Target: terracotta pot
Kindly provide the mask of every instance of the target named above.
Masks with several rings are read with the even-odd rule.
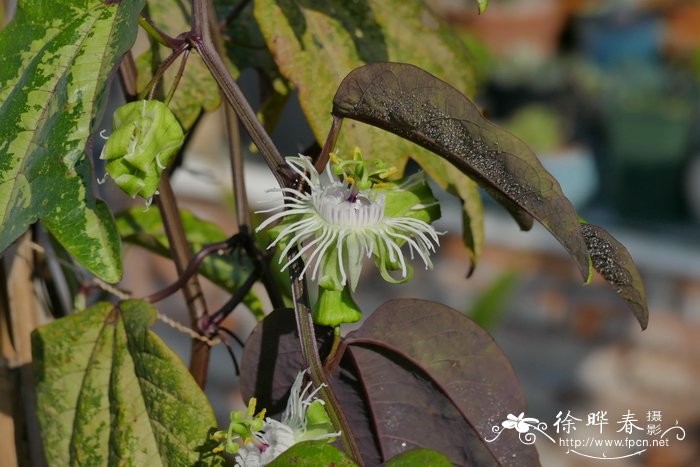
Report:
[[[564,25],[566,10],[557,0],[518,0],[503,2],[491,2],[486,12],[481,16],[471,15],[462,22],[466,28],[482,40],[491,51],[499,55],[507,55],[515,53],[525,48],[535,52],[543,58],[548,58],[556,52],[559,36]]]
[[[667,28],[665,41],[666,45],[671,51],[679,53],[686,53],[700,47],[700,4],[687,4],[680,5],[670,11],[666,19],[666,26]]]

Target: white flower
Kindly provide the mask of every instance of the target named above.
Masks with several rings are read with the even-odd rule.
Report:
[[[287,244],[280,256],[280,263],[286,259],[289,252],[294,246],[300,246],[299,251],[283,265],[282,271],[303,255],[309,254],[301,274],[302,278],[310,269],[312,281],[330,272],[323,270],[331,254],[337,259],[333,265],[337,269],[341,287],[349,283],[354,291],[361,267],[362,258],[374,256],[384,275],[386,266],[399,269],[403,278],[407,277],[408,271],[401,244],[408,243],[412,259],[416,251],[427,268],[432,268],[430,254],[439,243],[438,234],[429,223],[413,217],[392,217],[387,215],[387,196],[398,191],[408,192],[412,184],[425,183],[424,179],[417,177],[409,178],[407,182],[387,191],[374,188],[360,190],[357,185],[339,181],[327,170],[328,179],[323,181],[307,157],[287,157],[287,163],[306,183],[310,189],[309,193],[290,188],[281,188],[283,204],[262,212],[271,212],[284,208],[284,210],[271,216],[258,227],[256,232],[281,219],[287,221],[268,249],[282,242]],[[408,209],[415,211],[430,207],[423,204],[419,204]]]
[[[528,418],[524,417],[524,412],[516,416],[512,414],[507,414],[507,420],[502,422],[502,426],[507,429],[515,429],[520,433],[527,433],[532,425],[539,423],[539,420],[534,418]]]
[[[326,440],[330,441],[340,436],[340,432],[333,432],[331,423],[323,406],[324,402],[315,396],[320,389],[311,390],[312,386],[310,382],[302,389],[305,371],[300,371],[297,376],[292,386],[286,408],[280,421],[266,417],[264,426],[258,431],[250,433],[250,438],[240,444],[235,454],[237,465],[243,467],[256,467],[266,465],[295,444],[304,441]]]

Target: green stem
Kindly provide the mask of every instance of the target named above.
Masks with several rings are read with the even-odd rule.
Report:
[[[336,325],[333,329],[334,331],[334,335],[331,349],[325,360],[324,367],[327,374],[332,373],[331,365],[333,361],[334,361],[341,343],[340,327]]]
[[[180,66],[168,93],[164,101],[167,107],[170,102],[176,90],[183,75],[186,64],[190,53],[190,49],[189,48],[185,50],[182,58]]]
[[[180,39],[172,38],[157,27],[150,19],[142,15],[139,18],[139,24],[149,36],[153,38],[155,41],[164,46],[174,50],[180,47],[184,41]]]
[[[167,70],[175,61],[180,55],[190,48],[189,43],[185,43],[172,52],[160,65],[152,78],[139,95],[139,100],[147,98],[151,99],[155,90],[155,86],[163,76]]]

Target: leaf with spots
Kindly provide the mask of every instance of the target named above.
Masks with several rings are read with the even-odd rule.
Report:
[[[384,461],[410,449],[423,448],[436,450],[448,456],[453,464],[474,466],[493,465],[511,466],[540,465],[535,447],[522,444],[514,431],[503,432],[494,442],[487,442],[495,436],[492,429],[509,415],[525,412],[525,400],[510,362],[487,333],[464,315],[446,306],[424,300],[402,299],[388,302],[375,311],[358,330],[347,334],[345,343],[357,384],[364,396],[368,414],[367,418],[353,417],[351,421],[353,432],[362,433],[374,432]],[[345,387],[335,390],[347,414],[365,410]],[[334,385],[341,383],[336,378]]]
[[[626,302],[642,328],[646,329],[648,322],[648,307],[645,289],[639,272],[630,254],[626,248],[603,228],[593,224],[581,223],[580,229],[587,245],[591,259],[591,265],[613,288]]]
[[[40,219],[51,232],[76,259],[98,276],[110,282],[118,282],[122,273],[120,245],[113,219],[106,205],[94,195],[88,140],[98,129],[109,76],[121,57],[134,43],[142,1],[127,1],[108,4],[102,1],[19,1],[16,17],[0,34],[0,174],[0,252],[6,248],[33,223]]]
[[[216,445],[209,436],[217,426],[213,411],[206,398],[179,357],[148,329],[156,319],[156,311],[149,303],[138,300],[129,300],[120,304],[100,303],[85,311],[41,327],[32,334],[33,362],[37,387],[38,415],[46,457],[50,465],[139,465],[158,466],[221,465],[221,459],[212,455],[211,451]]]
[[[146,211],[140,207],[135,207],[117,214],[116,221],[122,241],[140,246],[154,253],[164,257],[171,258],[171,253],[167,237],[160,213],[157,209],[150,209]],[[232,293],[240,288],[254,269],[249,257],[236,252],[223,255],[216,254],[206,257],[198,269],[200,273],[217,285]],[[201,250],[205,245],[224,241],[227,237],[217,225],[199,218],[188,210],[180,209],[180,215],[187,240],[194,252]],[[243,302],[258,319],[262,319],[264,315],[264,307],[255,292],[251,291],[246,294]]]
[[[300,104],[318,142],[323,142],[331,125],[329,104],[339,84],[350,71],[366,63],[389,60],[414,63],[440,76],[449,77],[459,90],[468,95],[473,95],[475,87],[472,57],[460,37],[439,19],[422,0],[360,0],[356,1],[326,0],[255,0],[254,14],[266,43],[282,74],[297,88]],[[400,176],[409,158],[414,159],[442,187],[463,200],[464,238],[474,263],[483,248],[483,217],[481,201],[476,184],[448,162],[434,157],[426,150],[408,141],[367,125],[347,121],[337,143],[340,158],[351,158],[356,145],[369,157],[378,158],[397,168]]]
[[[333,101],[333,114],[340,117],[354,119],[389,131],[422,146],[445,159],[492,193],[513,213],[525,212],[524,216],[517,216],[522,226],[527,226],[531,216],[538,220],[556,237],[575,259],[584,278],[589,277],[589,257],[585,242],[579,228],[578,216],[571,202],[565,197],[557,180],[545,170],[531,149],[518,138],[485,119],[475,104],[458,90],[419,67],[402,63],[383,62],[370,64],[352,71],[341,83]]]

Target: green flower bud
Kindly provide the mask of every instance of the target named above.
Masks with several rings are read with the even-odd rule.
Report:
[[[148,200],[156,193],[162,171],[171,163],[184,141],[184,133],[176,118],[163,102],[143,100],[124,105],[116,110],[113,117],[113,132],[105,145],[101,158],[107,161],[105,169],[119,187],[133,198],[138,195]]]
[[[362,317],[362,313],[360,309],[353,299],[349,286],[345,286],[341,291],[319,287],[319,297],[312,311],[312,317],[314,322],[318,324],[332,326],[337,326],[344,323],[351,323],[359,321]]]

